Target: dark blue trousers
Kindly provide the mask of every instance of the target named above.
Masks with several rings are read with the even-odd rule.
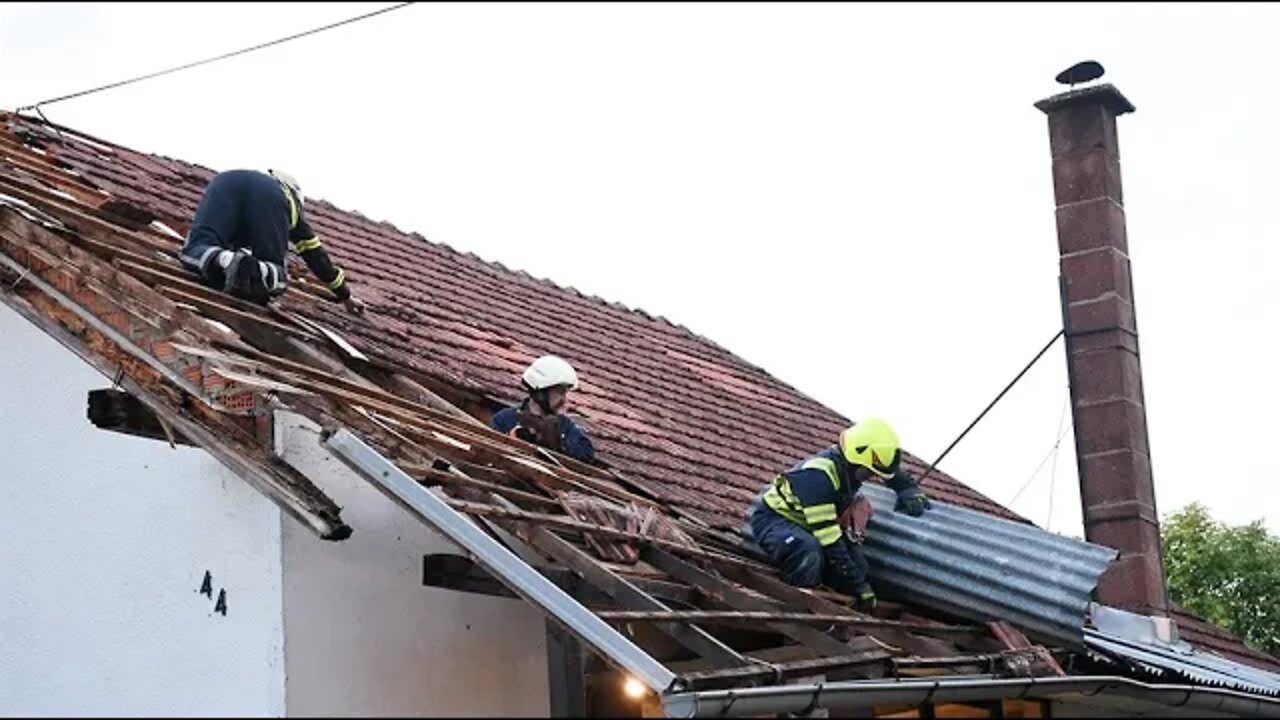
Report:
[[[272,263],[279,267],[281,278],[285,278],[285,262],[288,251],[290,214],[288,202],[276,179],[264,173],[248,170],[233,170],[217,174],[206,189],[198,207],[180,257],[185,267],[201,275],[206,283],[221,289],[223,280],[221,270],[213,260],[220,250],[248,249],[255,259]]]
[[[815,587],[822,583],[834,588],[844,587],[848,579],[834,577],[824,561],[823,549],[812,533],[782,517],[761,503],[753,503],[749,523],[753,538],[780,571],[785,582],[798,587]],[[842,538],[858,573],[858,577],[852,579],[855,584],[865,582],[868,568],[861,546]]]

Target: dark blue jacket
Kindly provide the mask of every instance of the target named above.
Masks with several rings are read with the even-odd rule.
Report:
[[[563,414],[557,414],[559,426],[561,445],[565,454],[583,462],[590,463],[594,458],[595,453],[593,444],[589,437],[567,416]],[[518,408],[507,408],[500,411],[491,418],[491,428],[504,434],[509,434],[518,426],[517,414],[527,407],[527,402]]]

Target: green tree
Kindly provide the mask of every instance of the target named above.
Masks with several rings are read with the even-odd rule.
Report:
[[[1253,646],[1273,654],[1280,654],[1280,538],[1269,534],[1260,520],[1241,526],[1228,526],[1212,519],[1204,506],[1194,503],[1164,518],[1161,529],[1168,588],[1171,599],[1240,637]]]

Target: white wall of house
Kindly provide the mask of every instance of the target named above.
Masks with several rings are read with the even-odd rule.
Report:
[[[459,550],[344,467],[317,444],[314,425],[291,414],[279,421],[278,451],[336,499],[356,533],[345,542],[324,542],[202,451],[95,429],[86,417],[88,391],[109,386],[111,381],[6,306],[0,305],[0,622],[0,712],[6,715],[225,716],[397,715],[402,716],[546,716],[549,702],[544,621],[524,602],[422,587],[422,555]],[[198,593],[205,571],[212,574],[212,598]],[[227,615],[213,612],[221,589],[227,590]]]
[[[202,451],[95,429],[86,418],[87,391],[110,386],[110,381],[5,305],[0,304],[0,555],[0,712],[6,715],[175,716],[282,715],[285,707],[282,613],[280,514],[276,507]],[[212,574],[212,599],[197,593],[206,570]],[[227,592],[227,614],[213,613],[219,589]]]
[[[456,592],[422,586],[422,557],[428,553],[461,552],[457,546],[426,527],[318,445],[316,425],[292,413],[276,414],[277,452],[335,499],[355,533],[343,542],[323,541],[300,524],[286,517],[283,528],[285,635],[289,715],[476,716],[546,716],[549,710],[545,625],[540,614],[523,601]]]

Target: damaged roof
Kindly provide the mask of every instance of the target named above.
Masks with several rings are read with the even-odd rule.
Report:
[[[554,353],[572,362],[582,381],[570,408],[591,435],[603,459],[662,498],[727,530],[738,527],[745,504],[773,474],[819,449],[831,445],[849,420],[707,339],[673,323],[506,268],[308,196],[306,215],[335,261],[345,267],[354,291],[369,304],[369,322],[357,321],[323,303],[316,317],[377,353],[438,380],[466,388],[505,404],[520,399],[519,374],[537,356]],[[79,175],[88,191],[109,193],[111,209],[140,222],[157,220],[183,237],[213,170],[146,154],[64,130],[65,145],[51,138],[43,143],[58,165]],[[1027,521],[977,491],[936,470],[925,481],[926,490],[939,500],[1009,519]],[[906,464],[920,475],[925,465],[909,454]],[[724,417],[733,417],[734,434],[722,432]]]
[[[478,517],[527,521],[581,534],[586,548],[616,566],[643,560],[702,594],[761,610],[805,606],[812,612],[849,613],[838,597],[789,589],[731,546],[745,503],[771,474],[832,441],[847,420],[705,339],[667,322],[555,286],[317,201],[308,201],[309,219],[370,309],[362,319],[346,315],[304,271],[275,309],[266,312],[184,280],[173,256],[212,170],[140,153],[13,116],[0,115],[9,125],[0,138],[0,277],[23,298],[19,310],[108,375],[120,372],[120,384],[169,422],[178,435],[204,447],[323,536],[337,540],[349,534],[333,501],[261,447],[263,418],[281,400],[321,424],[351,427],[423,483],[499,494],[515,503],[504,509],[459,492],[451,501],[455,510]],[[552,351],[577,365],[583,381],[574,406],[616,474],[563,459],[551,462],[522,443],[467,425],[454,404],[477,416],[516,398],[518,375],[532,358]],[[925,605],[890,611],[906,625],[862,625],[883,630],[872,649],[846,663],[902,662],[903,651],[949,656],[986,652],[990,663],[1010,652],[1030,652],[1044,670],[1044,652],[1010,640],[1009,632],[955,625],[956,609]],[[955,525],[996,520],[1039,534],[1028,522],[951,478],[936,472],[926,486],[938,501],[974,511],[977,520],[958,517]],[[1062,585],[1060,626],[1079,631],[1069,618],[1096,581],[1098,564]],[[1203,628],[1194,628],[1227,657],[1257,664],[1259,653]],[[649,550],[636,552],[636,538],[681,558],[708,562],[735,580],[732,584]],[[682,641],[732,665],[736,652],[686,629]],[[1004,591],[1016,600],[1034,595],[1035,572],[1028,563],[1026,576]],[[733,412],[746,434],[731,439],[716,431],[716,420]],[[822,649],[831,643],[792,628],[789,635]],[[951,530],[941,515],[937,538],[919,534],[922,544],[941,542]],[[609,570],[591,564],[574,566],[589,577],[609,578]],[[6,207],[25,222],[5,220]],[[572,560],[578,551],[554,546]],[[729,675],[698,680],[722,684]],[[970,644],[938,641],[958,636]]]

